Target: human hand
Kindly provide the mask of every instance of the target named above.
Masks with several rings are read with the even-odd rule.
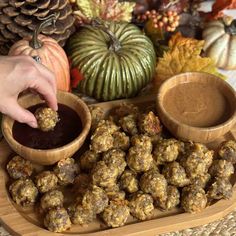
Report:
[[[56,82],[54,74],[42,65],[34,61],[31,57],[27,56],[16,56],[12,57],[8,56],[1,56],[0,59],[0,111],[5,114],[22,123],[26,123],[33,128],[37,128],[37,122],[35,117],[32,113],[25,109],[20,106],[17,101],[18,95],[23,91],[27,89],[33,90],[38,93],[44,98],[48,105],[50,107],[54,110],[58,110],[56,95]]]

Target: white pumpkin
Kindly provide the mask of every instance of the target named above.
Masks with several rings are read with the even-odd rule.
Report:
[[[203,50],[204,50],[205,54],[205,56],[212,58],[215,62],[217,67],[230,70],[232,69],[236,69],[236,26],[235,21],[228,23],[226,21],[222,20],[215,20],[206,24],[206,25],[203,31],[203,35],[202,35],[205,42]]]

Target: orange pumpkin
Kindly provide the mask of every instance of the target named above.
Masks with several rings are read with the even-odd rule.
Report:
[[[68,59],[63,49],[53,38],[38,34],[46,27],[52,25],[55,21],[55,15],[51,15],[44,21],[35,29],[34,34],[31,40],[23,39],[15,43],[11,48],[8,54],[12,56],[23,55],[28,55],[34,58],[37,58],[39,62],[43,64],[55,74],[57,83],[57,89],[67,91],[69,91],[70,87],[70,79],[69,64]]]

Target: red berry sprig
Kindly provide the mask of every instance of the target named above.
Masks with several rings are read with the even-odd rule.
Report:
[[[138,16],[137,19],[138,21],[143,22],[150,20],[153,24],[153,27],[157,29],[162,29],[166,31],[173,32],[177,28],[179,24],[180,16],[174,11],[158,12],[155,10],[150,10],[152,11],[147,11],[143,14]]]

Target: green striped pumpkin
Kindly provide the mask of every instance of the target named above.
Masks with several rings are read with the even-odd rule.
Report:
[[[68,44],[68,55],[71,61],[72,68],[76,68],[82,76],[84,78],[79,82],[78,87],[79,91],[87,95],[95,98],[101,101],[105,101],[135,96],[140,89],[144,87],[153,78],[155,71],[155,67],[156,61],[154,48],[152,43],[148,37],[144,35],[140,29],[134,25],[129,23],[105,22],[91,26],[87,26],[82,29],[71,37]],[[72,79],[74,79],[72,73]]]

